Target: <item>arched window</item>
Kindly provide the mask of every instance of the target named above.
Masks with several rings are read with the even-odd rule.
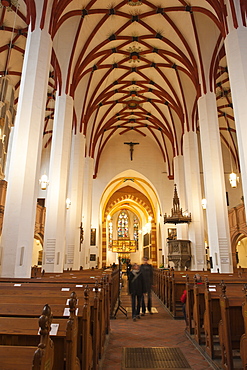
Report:
[[[135,215],[134,219],[133,230],[133,237],[136,242],[137,247],[138,247],[138,243],[139,229],[139,222],[137,217]]]
[[[108,226],[108,238],[109,246],[110,250],[112,248],[113,234],[113,224],[111,220],[110,219]]]
[[[118,219],[118,238],[128,238],[129,236],[129,224],[128,215],[126,211],[127,210],[124,210],[120,212]]]

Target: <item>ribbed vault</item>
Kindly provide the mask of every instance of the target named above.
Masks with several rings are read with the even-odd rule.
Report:
[[[143,137],[150,137],[154,145],[158,147],[167,168],[168,177],[173,179],[173,157],[183,154],[183,134],[187,131],[199,131],[197,101],[201,94],[211,90],[216,93],[220,131],[222,142],[228,149],[235,166],[239,168],[235,128],[230,89],[224,46],[224,38],[228,31],[226,25],[226,9],[223,0],[166,0],[165,3],[159,0],[117,0],[113,1],[103,0],[54,0],[49,28],[53,43],[44,126],[44,148],[50,145],[52,141],[55,97],[63,91],[74,97],[73,129],[75,133],[80,131],[84,133],[87,141],[85,154],[95,159],[95,178],[99,169],[101,156],[110,139],[120,134],[124,142],[125,134],[133,130]],[[22,66],[26,43],[28,23],[32,30],[39,26],[43,29],[47,8],[44,7],[40,24],[36,25],[36,5],[34,0],[11,0],[9,7],[0,6],[0,68],[1,80],[7,80],[14,88],[14,100],[17,107]],[[246,5],[242,1],[242,18],[245,23]]]

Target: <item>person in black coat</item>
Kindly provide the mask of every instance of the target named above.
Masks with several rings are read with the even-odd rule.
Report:
[[[127,272],[127,278],[129,278],[129,274],[130,274],[132,267],[131,262],[128,258],[127,263],[127,270],[126,268]]]
[[[144,293],[147,293],[147,308],[150,314],[152,314],[152,297],[153,277],[153,267],[152,265],[148,263],[148,259],[149,258],[145,257],[143,259],[143,263],[141,264],[140,269],[142,273],[144,281]],[[142,316],[145,315],[146,309],[145,297],[143,293],[142,302]]]
[[[144,291],[144,282],[142,273],[141,273],[139,265],[135,263],[136,264],[133,264],[131,272],[129,274],[129,293],[131,294],[132,308],[132,317],[133,321],[136,321],[136,319],[140,319],[140,310],[141,302]]]

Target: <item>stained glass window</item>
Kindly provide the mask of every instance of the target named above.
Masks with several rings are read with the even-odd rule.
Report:
[[[128,238],[129,236],[129,224],[128,215],[126,211],[124,210],[119,214],[118,221],[118,238]]]
[[[108,225],[108,236],[109,248],[113,247],[112,246],[113,234],[113,224],[111,220]]]
[[[133,233],[133,237],[136,242],[137,250],[138,248],[138,244],[139,228],[139,222],[137,217],[134,217]]]

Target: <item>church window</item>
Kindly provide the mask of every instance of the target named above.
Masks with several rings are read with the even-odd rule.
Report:
[[[129,236],[129,221],[127,212],[124,210],[119,214],[118,221],[118,238],[128,238]]]
[[[136,245],[138,249],[138,241],[139,231],[139,227],[138,218],[136,217],[134,217],[133,237],[136,242]]]

